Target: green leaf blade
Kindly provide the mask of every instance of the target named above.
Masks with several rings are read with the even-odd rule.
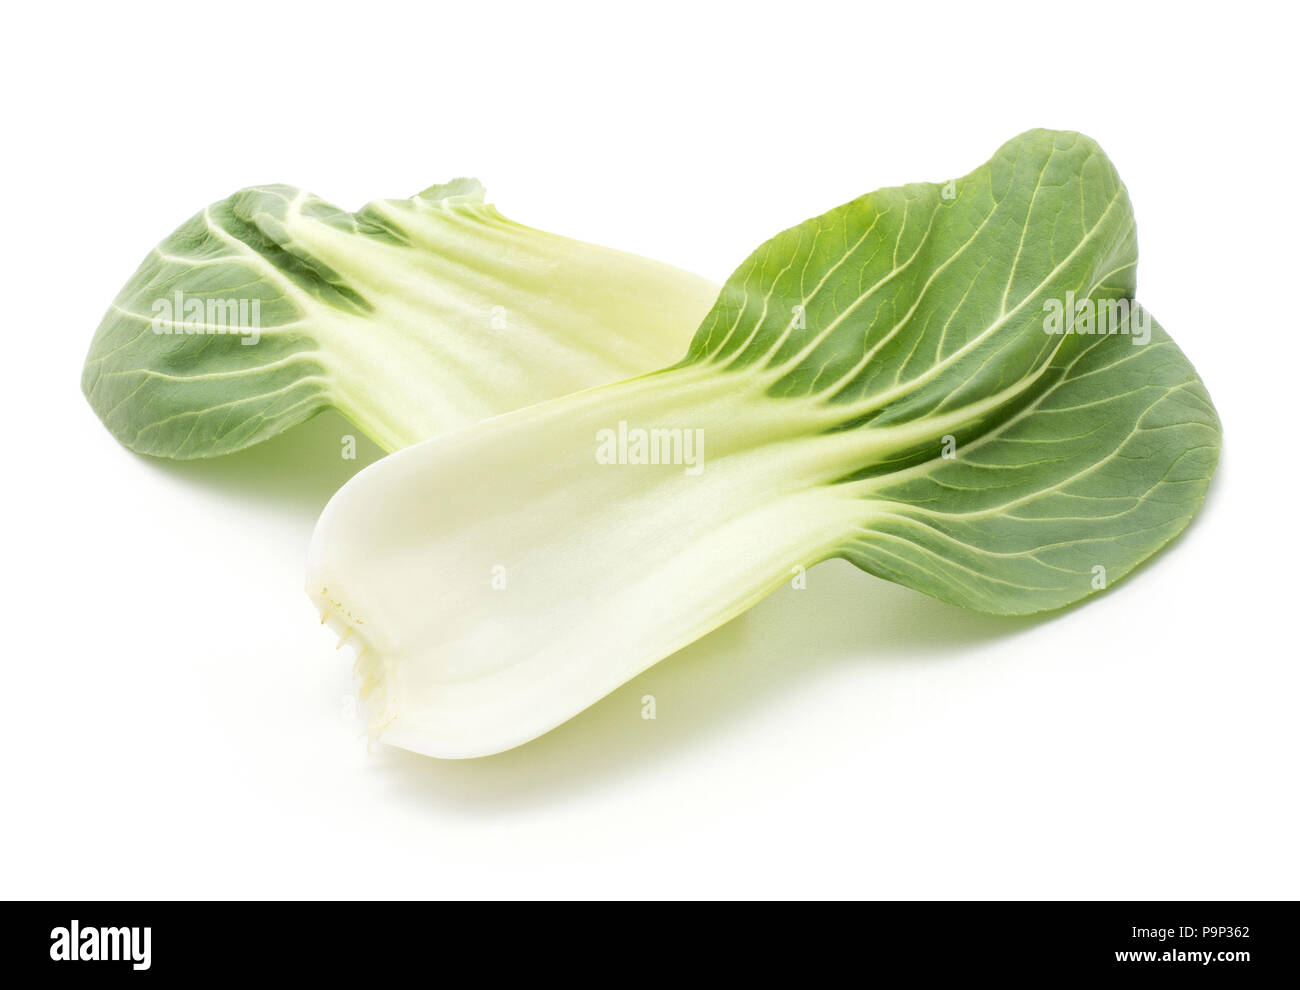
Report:
[[[1171,339],[1156,324],[1146,345],[1133,345],[1128,337],[1096,337],[1080,353],[1058,358],[1059,367],[1032,401],[956,448],[953,460],[928,460],[920,466],[860,482],[862,492],[890,503],[880,518],[867,522],[842,555],[865,570],[961,606],[1005,614],[1022,614],[1063,607],[1115,583],[1181,531],[1202,503],[1217,462],[1221,430],[1217,415],[1195,371]]]

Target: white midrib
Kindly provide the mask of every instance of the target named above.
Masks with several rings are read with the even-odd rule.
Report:
[[[329,370],[331,400],[389,451],[489,417],[604,382],[623,379],[674,361],[683,350],[716,291],[706,281],[652,261],[526,228],[485,210],[398,209],[390,205],[380,211],[415,240],[416,247],[404,247],[350,233],[291,212],[285,224],[297,245],[338,272],[374,309],[358,315],[313,301],[313,329],[320,345],[319,361]],[[554,292],[539,295],[533,284],[547,272],[555,280]],[[655,314],[645,296],[676,292]],[[632,298],[620,303],[619,286],[632,291]],[[384,395],[375,398],[373,382],[384,382]]]
[[[820,401],[769,398],[762,393],[761,376],[698,364],[652,374],[522,410],[392,455],[357,477],[330,503],[313,542],[312,594],[338,625],[341,616],[364,618],[365,675],[377,683],[384,740],[436,756],[472,756],[522,743],[558,724],[651,665],[746,610],[805,568],[836,554],[863,528],[895,508],[838,481],[883,456],[938,437],[957,424],[956,413],[905,426],[824,433],[830,412]],[[617,430],[621,421],[631,429],[703,430],[704,470],[695,477],[678,465],[599,464],[595,457],[599,429]],[[498,597],[485,586],[486,576],[497,561],[511,574],[510,593]],[[965,415],[980,414],[1003,399],[995,395]]]

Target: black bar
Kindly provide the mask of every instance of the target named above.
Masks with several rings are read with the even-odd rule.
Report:
[[[1109,980],[1177,979],[1239,985],[1291,983],[1300,963],[1296,902],[889,902],[823,904],[713,903],[674,904],[347,902],[9,902],[4,905],[2,972],[29,971],[41,977],[164,981],[195,976],[366,979],[415,971],[431,983],[445,982],[463,967],[493,982],[515,966],[530,977],[584,973],[603,984],[644,977],[676,983],[689,976],[686,959],[702,959],[711,973],[777,972],[770,967],[790,963],[807,969],[806,983],[837,983],[826,966],[844,967],[855,977],[905,973],[929,980],[937,976],[1099,977]],[[72,950],[72,921],[78,925],[78,958],[51,958]],[[124,959],[88,959],[81,956],[114,951]]]

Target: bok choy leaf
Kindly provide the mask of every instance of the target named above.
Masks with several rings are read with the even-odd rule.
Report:
[[[328,504],[311,542],[308,591],[331,626],[355,640],[374,731],[388,743],[438,757],[474,757],[514,747],[556,726],[649,666],[751,606],[802,568],[831,557],[951,603],[991,613],[1022,614],[1068,606],[1119,580],[1184,528],[1201,503],[1219,454],[1220,426],[1210,398],[1186,356],[1133,299],[1137,250],[1130,198],[1108,158],[1092,140],[1070,132],[1032,131],[1009,142],[987,163],[959,180],[878,190],[783,232],[762,245],[732,275],[680,361],[664,370],[523,409],[398,452],[358,474]]]
[[[301,190],[279,184],[245,189],[195,215],[151,252],[104,317],[85,363],[81,387],[98,415],[120,441],[137,452],[174,458],[210,457],[252,446],[332,406],[389,451],[505,411],[660,367],[678,358],[718,292],[707,280],[653,261],[532,229],[506,219],[485,200],[479,183],[464,179],[426,190],[411,199],[374,201],[355,213],[344,212]]]

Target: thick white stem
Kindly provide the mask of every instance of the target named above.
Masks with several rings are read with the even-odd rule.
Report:
[[[735,373],[688,367],[610,386],[499,418],[397,453],[361,473],[329,503],[313,536],[308,591],[334,622],[353,628],[365,644],[365,676],[374,682],[374,715],[387,742],[434,756],[467,758],[511,748],[558,725],[641,671],[751,606],[790,577],[795,566],[809,566],[832,553],[871,508],[827,483],[853,467],[853,459],[835,439],[807,433],[800,402],[772,402]],[[704,454],[699,464],[600,463],[601,431],[695,430]]]

